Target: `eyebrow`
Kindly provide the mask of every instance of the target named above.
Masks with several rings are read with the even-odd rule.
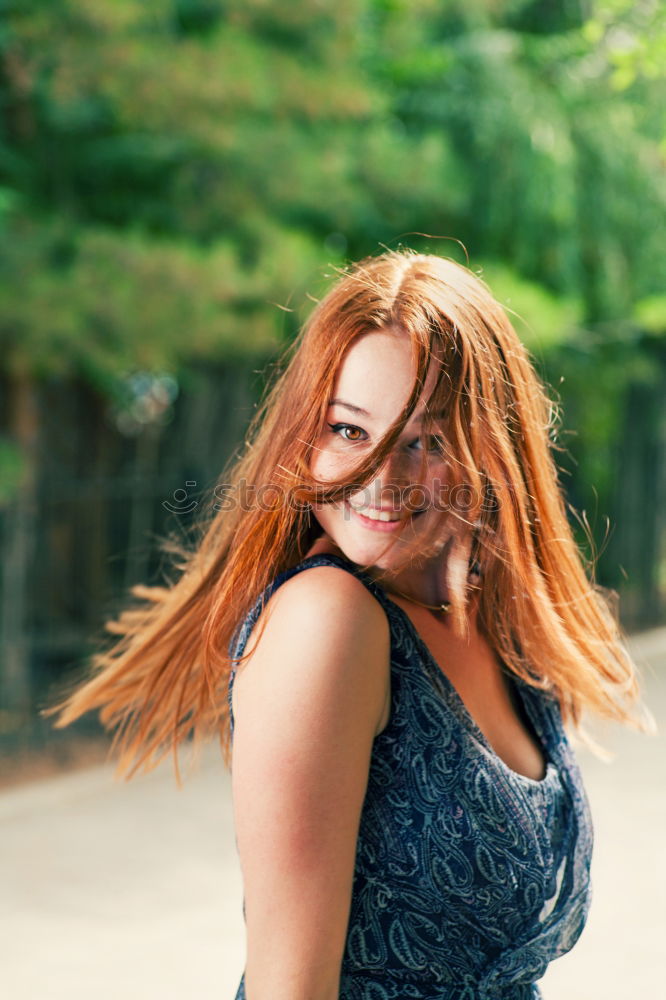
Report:
[[[348,410],[353,413],[372,418],[371,413],[363,408],[357,406],[341,399],[335,398],[330,401],[329,406],[337,405],[347,409]],[[446,415],[442,411],[442,413],[431,415],[433,419],[440,419]],[[424,414],[423,411],[415,420],[419,423],[423,421]]]

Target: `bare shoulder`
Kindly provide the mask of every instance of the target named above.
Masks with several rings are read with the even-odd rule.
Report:
[[[318,645],[332,644],[340,651],[345,647],[353,646],[354,641],[383,645],[388,638],[388,621],[380,604],[363,583],[349,571],[330,565],[321,565],[302,570],[287,580],[273,593],[262,613],[265,618],[265,631],[275,637],[283,631],[299,630],[291,633],[293,638],[315,636]],[[247,650],[253,649],[259,633],[253,631]]]
[[[350,572],[335,566],[323,565],[301,570],[287,580],[271,595],[247,644],[247,658],[240,663],[234,690],[234,712],[238,724],[245,708],[252,713],[270,690],[279,703],[296,697],[302,710],[310,703],[313,711],[340,709],[351,688],[374,716],[373,730],[379,731],[386,713],[388,696],[390,641],[388,620],[380,604],[361,581]]]

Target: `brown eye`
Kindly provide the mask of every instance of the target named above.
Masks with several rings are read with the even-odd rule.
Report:
[[[365,439],[365,432],[361,428],[354,425],[341,423],[337,424],[328,424],[332,432],[337,435],[343,437],[344,440],[355,443]]]

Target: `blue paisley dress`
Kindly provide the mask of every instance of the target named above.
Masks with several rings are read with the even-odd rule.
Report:
[[[496,754],[418,634],[408,615],[361,569],[340,555],[324,554],[309,557],[275,577],[235,632],[228,652],[240,657],[265,601],[278,586],[298,572],[314,566],[334,565],[356,574],[381,604],[388,618],[391,640],[391,711],[388,726],[375,738],[358,837],[349,923],[341,968],[339,1000],[534,1000],[542,995],[536,983],[551,960],[571,950],[585,925],[591,898],[590,867],[593,839],[592,819],[578,766],[566,735],[556,699],[511,676],[530,722],[542,745],[547,765],[544,777],[536,781],[514,771]],[[235,999],[245,999],[244,976]],[[234,677],[229,682],[229,706]]]

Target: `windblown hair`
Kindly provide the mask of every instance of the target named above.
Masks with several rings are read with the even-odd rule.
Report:
[[[555,464],[557,406],[551,401],[507,315],[478,276],[448,259],[405,251],[385,252],[348,268],[317,306],[282,360],[282,366],[249,427],[245,450],[223,477],[228,486],[223,503],[210,496],[200,521],[198,542],[186,549],[168,542],[179,576],[171,586],[132,586],[131,592],[137,599],[104,627],[116,637],[112,645],[92,655],[89,676],[63,701],[45,710],[44,714],[60,713],[55,725],[62,728],[90,710],[98,709],[104,726],[116,730],[112,752],[119,747],[119,770],[129,778],[140,768],[149,771],[172,749],[178,778],[177,748],[186,737],[219,734],[225,758],[229,760],[228,680],[231,667],[228,647],[240,622],[271,579],[303,558],[320,531],[310,505],[348,497],[378,474],[421,396],[430,365],[436,365],[437,377],[425,410],[433,419],[423,434],[439,428],[451,485],[465,487],[469,502],[442,513],[439,536],[428,539],[423,553],[437,552],[446,537],[452,543],[446,576],[456,631],[466,630],[468,561],[476,558],[483,568],[478,623],[508,670],[558,698],[565,723],[593,746],[580,724],[583,711],[646,728],[634,710],[640,694],[636,670],[611,603],[618,596],[596,585],[576,544],[569,522]],[[416,373],[411,399],[381,440],[346,477],[323,484],[312,477],[310,463],[325,421],[337,371],[351,342],[363,333],[394,328],[410,338]],[[264,502],[240,502],[241,496],[260,498]]]

